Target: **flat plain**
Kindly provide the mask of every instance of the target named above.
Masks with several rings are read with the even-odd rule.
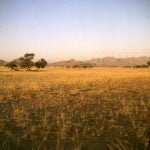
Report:
[[[47,68],[41,71],[11,71],[1,68],[0,71],[0,149],[5,150],[13,149],[17,150],[110,150],[146,150],[150,149],[150,73],[150,69],[112,68],[92,68],[88,69],[56,68]]]

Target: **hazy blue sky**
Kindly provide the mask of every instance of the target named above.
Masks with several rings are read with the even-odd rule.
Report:
[[[118,57],[139,56],[150,56],[150,0],[0,0],[0,58],[7,59],[9,60],[20,56],[27,52],[34,52],[39,57],[43,57],[52,61],[71,58],[80,59],[87,59],[95,57],[114,56]]]

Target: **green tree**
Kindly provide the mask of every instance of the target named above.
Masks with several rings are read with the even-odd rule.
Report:
[[[45,68],[46,64],[47,66],[47,61],[46,60],[42,58],[43,59],[38,60],[40,61],[35,62],[35,66],[39,69],[41,68]]]
[[[12,62],[8,62],[5,66],[12,69],[13,70],[14,70],[18,67],[15,61],[10,61]]]
[[[31,66],[32,68],[34,66],[34,62],[32,61],[34,58],[35,54],[31,53],[26,53],[23,58],[22,56],[19,60],[19,64],[21,68],[26,68],[27,70],[31,70]]]

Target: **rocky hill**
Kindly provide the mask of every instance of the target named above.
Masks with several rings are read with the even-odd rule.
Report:
[[[51,66],[69,66],[71,67],[77,65],[81,65],[81,66],[85,64],[89,64],[94,66],[103,67],[118,67],[131,66],[147,64],[148,61],[150,61],[150,57],[142,56],[144,57],[137,57],[121,58],[110,57],[98,58],[94,58],[89,60],[83,61],[77,61],[73,59],[68,60],[64,61],[60,61],[48,64]]]
[[[7,62],[1,59],[0,60],[0,66],[4,66]]]
[[[140,65],[147,64],[148,61],[150,61],[150,57],[137,57],[121,58],[109,57],[106,57],[102,58],[97,58],[86,61],[88,62],[96,64],[96,66],[115,67],[131,66]]]
[[[57,66],[64,67],[69,67],[78,66],[91,65],[91,63],[90,62],[78,61],[77,61],[73,59],[69,59],[71,60],[64,61],[60,61],[48,64],[51,66],[52,66],[59,67]]]

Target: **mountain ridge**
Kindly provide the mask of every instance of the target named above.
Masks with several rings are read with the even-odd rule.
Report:
[[[75,65],[82,65],[88,63],[86,64],[91,64],[98,67],[120,67],[129,66],[142,65],[147,64],[148,61],[150,61],[150,57],[145,56],[137,57],[131,57],[123,58],[119,58],[108,56],[107,57],[99,58],[94,58],[87,60],[83,61],[79,61],[74,59],[58,61],[57,62],[49,63],[49,66],[55,66],[55,67],[59,66],[57,67],[61,66],[59,67],[67,66],[71,67]]]
[[[86,65],[90,66],[105,67],[120,67],[131,66],[142,65],[147,64],[148,61],[150,61],[150,57],[146,56],[136,57],[118,58],[110,56],[106,56],[108,57],[98,58],[94,58],[87,60],[82,60],[84,61],[72,59],[67,60],[55,61],[57,62],[48,63],[48,66],[61,67],[65,67],[82,66]],[[0,66],[4,66],[8,61],[6,61],[2,59],[0,59]],[[13,60],[17,62],[18,59],[15,59]]]
[[[3,66],[8,62],[2,59],[0,59],[0,66]]]

